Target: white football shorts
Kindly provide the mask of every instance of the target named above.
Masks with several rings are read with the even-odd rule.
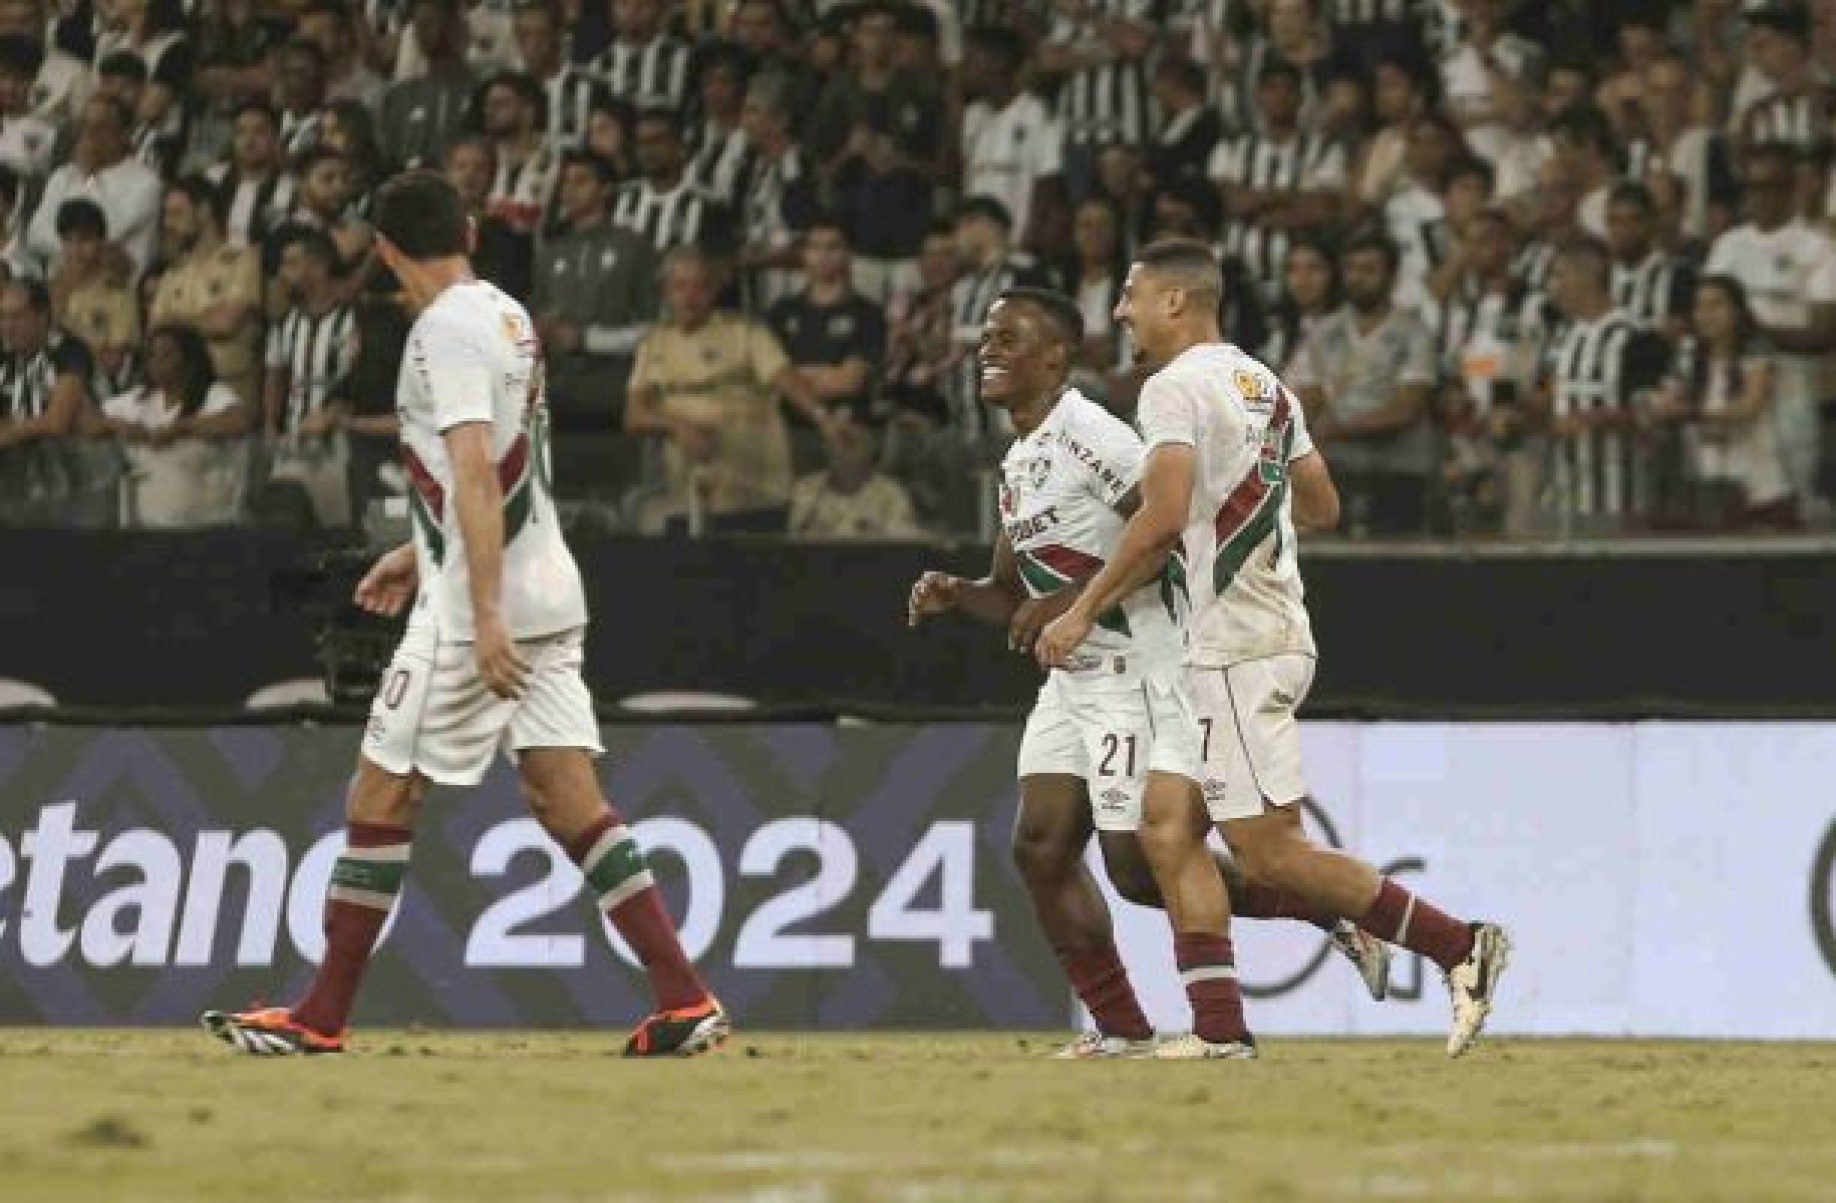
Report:
[[[603,752],[591,696],[583,680],[584,627],[516,643],[529,669],[522,698],[505,700],[492,693],[479,675],[472,643],[444,641],[430,623],[410,625],[380,681],[362,744],[362,755],[384,770],[401,776],[416,772],[440,784],[471,786],[483,779],[496,750],[510,755],[531,748],[579,748],[595,756]]]
[[[1185,689],[1183,668],[1174,667],[1144,675],[1131,686],[1090,689],[1054,671],[1043,685],[1025,727],[1018,758],[1018,776],[1070,775],[1086,780],[1095,827],[1101,831],[1134,832],[1140,827],[1147,774],[1153,770],[1198,780],[1200,735],[1196,714]]]
[[[1297,653],[1285,653],[1220,668],[1188,668],[1188,684],[1201,728],[1202,792],[1210,817],[1216,823],[1264,814],[1265,804],[1289,805],[1307,796],[1301,761],[1300,735],[1296,712],[1310,690],[1315,668],[1314,657]]]

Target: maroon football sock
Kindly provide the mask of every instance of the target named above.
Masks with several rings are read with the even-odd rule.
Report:
[[[334,867],[324,909],[325,954],[306,996],[291,1009],[293,1019],[311,1030],[332,1036],[345,1030],[365,968],[403,884],[413,832],[407,828],[352,822],[347,827],[347,848]]]
[[[1450,916],[1389,879],[1384,878],[1368,913],[1357,923],[1362,929],[1384,940],[1416,952],[1449,971],[1466,959],[1473,947],[1473,936],[1469,924]]]
[[[1138,1040],[1151,1038],[1153,1030],[1139,1004],[1124,966],[1113,943],[1095,950],[1075,953],[1062,951],[1058,953],[1059,960],[1077,995],[1091,1015],[1098,1030],[1106,1035]]]
[[[694,1006],[708,997],[708,989],[681,947],[676,928],[663,903],[642,851],[617,813],[610,810],[568,845],[568,852],[585,875],[588,887],[611,922],[645,968],[658,1010],[676,1010]]]
[[[1248,1034],[1229,936],[1180,932],[1175,939],[1176,961],[1193,1011],[1193,1033],[1208,1042],[1219,1043],[1246,1040]]]

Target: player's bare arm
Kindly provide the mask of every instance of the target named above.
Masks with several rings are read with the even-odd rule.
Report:
[[[976,620],[992,625],[1009,624],[1026,596],[1009,539],[1004,532],[997,540],[989,575],[981,579],[971,580],[936,571],[925,572],[913,586],[908,603],[908,624],[914,626],[930,615],[959,611]]]
[[[413,601],[419,586],[418,562],[412,541],[394,548],[380,557],[355,588],[354,601],[361,609],[385,617],[397,617]]]
[[[1165,558],[1181,540],[1188,516],[1196,470],[1196,450],[1188,444],[1168,443],[1153,447],[1146,457],[1139,486],[1141,504],[1125,525],[1117,547],[1101,571],[1090,580],[1071,608],[1039,635],[1034,651],[1042,667],[1060,667],[1089,634],[1096,617],[1121,601],[1129,592],[1157,574]]]
[[[490,423],[469,422],[451,428],[443,435],[455,480],[455,508],[465,547],[469,592],[474,616],[475,652],[482,678],[495,695],[506,698],[520,697],[529,670],[510,638],[502,609],[502,572],[504,547],[503,494],[491,459]]]
[[[1294,522],[1303,531],[1330,531],[1337,527],[1341,514],[1340,498],[1325,458],[1316,449],[1290,462],[1289,469]]]

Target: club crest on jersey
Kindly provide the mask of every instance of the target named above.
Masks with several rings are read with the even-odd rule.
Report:
[[[1239,368],[1233,371],[1233,385],[1246,401],[1257,401],[1268,400],[1269,382],[1260,374],[1246,368]]]

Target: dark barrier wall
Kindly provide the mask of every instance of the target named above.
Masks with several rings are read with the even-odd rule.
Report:
[[[1681,552],[1660,555],[1455,557],[1414,553],[1308,556],[1309,595],[1324,656],[1313,702],[1318,714],[1395,707],[1456,715],[1489,706],[1529,713],[1680,710],[1738,714],[1761,708],[1836,714],[1828,634],[1836,606],[1836,555],[1780,551],[1777,555]],[[852,702],[885,707],[1022,706],[1035,686],[1035,673],[995,633],[955,620],[908,632],[903,610],[910,581],[926,566],[980,574],[987,553],[902,546],[794,547],[774,543],[575,540],[594,614],[588,672],[602,701],[665,688],[720,691],[797,706]],[[238,705],[263,684],[316,672],[308,621],[273,601],[270,579],[302,558],[302,543],[241,532],[162,536],[0,532],[0,675],[37,684],[68,705]]]
[[[833,725],[609,728],[602,777],[647,846],[687,947],[729,1006],[757,1027],[1057,1027],[1069,1022],[1071,1001],[1007,860],[1015,804],[1013,728],[961,723],[937,727],[838,728]],[[321,951],[320,916],[325,883],[342,842],[342,799],[358,729],[335,727],[133,730],[0,727],[0,1023],[119,1024],[193,1022],[201,1009],[296,997]],[[420,821],[406,893],[359,1009],[365,1023],[568,1026],[621,1026],[650,1009],[644,982],[582,894],[579,874],[523,814],[513,776],[501,762],[477,791],[434,791]]]

